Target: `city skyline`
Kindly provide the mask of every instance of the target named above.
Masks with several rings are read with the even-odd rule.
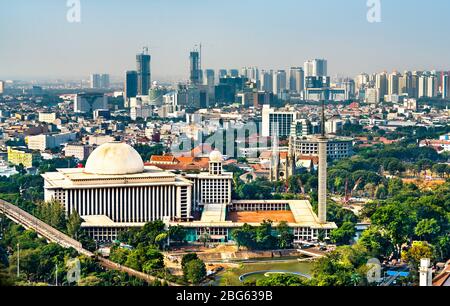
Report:
[[[345,8],[339,1],[323,1],[319,3],[284,1],[277,3],[249,0],[239,4],[239,11],[233,1],[223,4],[200,0],[187,3],[180,1],[132,1],[140,4],[141,9],[136,10],[136,5],[125,6],[117,1],[81,1],[81,23],[69,23],[66,19],[67,7],[65,2],[42,1],[35,3],[2,0],[9,3],[0,13],[0,38],[7,43],[0,48],[0,79],[30,79],[87,77],[91,74],[100,71],[116,76],[124,77],[125,71],[135,69],[135,55],[145,46],[149,47],[149,53],[152,57],[152,73],[155,79],[187,79],[189,75],[189,52],[195,44],[202,43],[202,69],[239,68],[245,66],[256,66],[262,69],[288,69],[294,66],[301,66],[305,60],[316,58],[326,58],[329,64],[329,75],[352,76],[362,72],[417,70],[450,70],[445,56],[450,50],[450,44],[446,42],[436,29],[448,27],[450,21],[444,17],[450,6],[447,1],[436,0],[433,7],[419,1],[400,0],[393,3],[382,0],[382,22],[370,24],[366,19],[368,8],[365,1],[359,0],[346,1]],[[434,16],[433,22],[425,24],[419,20],[424,16]],[[218,21],[220,16],[229,16],[225,21]],[[326,24],[319,21],[326,20]]]

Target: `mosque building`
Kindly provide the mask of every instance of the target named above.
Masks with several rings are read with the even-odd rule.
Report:
[[[102,144],[89,156],[85,168],[63,169],[43,174],[46,201],[57,200],[63,204],[67,215],[76,210],[83,219],[82,227],[91,237],[100,242],[109,242],[115,240],[119,232],[135,227],[141,227],[150,221],[161,220],[168,226],[182,225],[188,232],[187,241],[198,241],[206,232],[212,242],[227,242],[232,240],[231,231],[246,224],[257,226],[265,220],[273,220],[274,226],[285,220],[295,236],[295,242],[316,241],[322,229],[327,237],[330,231],[337,227],[334,223],[326,221],[326,203],[321,203],[320,207],[321,219],[315,214],[308,200],[255,200],[235,201],[231,199],[233,174],[223,171],[223,157],[219,151],[213,151],[209,158],[209,171],[201,172],[197,174],[177,174],[163,170],[155,166],[146,166],[138,153],[128,144],[116,142]]]

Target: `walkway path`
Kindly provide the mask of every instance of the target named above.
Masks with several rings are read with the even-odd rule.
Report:
[[[47,239],[48,241],[56,243],[65,248],[74,248],[79,253],[89,257],[95,257],[98,261],[100,265],[107,269],[120,271],[148,282],[152,283],[156,281],[168,283],[169,286],[181,286],[175,283],[166,281],[162,279],[146,274],[118,264],[102,257],[98,256],[82,247],[81,243],[56,229],[16,206],[0,199],[0,212],[10,219],[14,222],[23,226],[24,228],[32,230],[36,232]]]

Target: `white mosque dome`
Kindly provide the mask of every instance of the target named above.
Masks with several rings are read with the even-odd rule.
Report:
[[[210,153],[209,158],[210,162],[223,162],[223,155],[217,150],[215,150]]]
[[[126,143],[116,142],[109,142],[100,146],[92,152],[87,161],[84,171],[85,173],[105,175],[120,175],[141,173],[144,172],[144,163],[141,157],[137,151]]]

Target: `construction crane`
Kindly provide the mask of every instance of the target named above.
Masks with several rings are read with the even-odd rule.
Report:
[[[348,188],[348,178],[346,179],[345,188],[345,194],[343,202],[343,204],[348,205],[350,201],[353,196],[353,194],[357,189],[362,181],[363,178],[361,176],[356,182],[353,188],[349,193]]]

